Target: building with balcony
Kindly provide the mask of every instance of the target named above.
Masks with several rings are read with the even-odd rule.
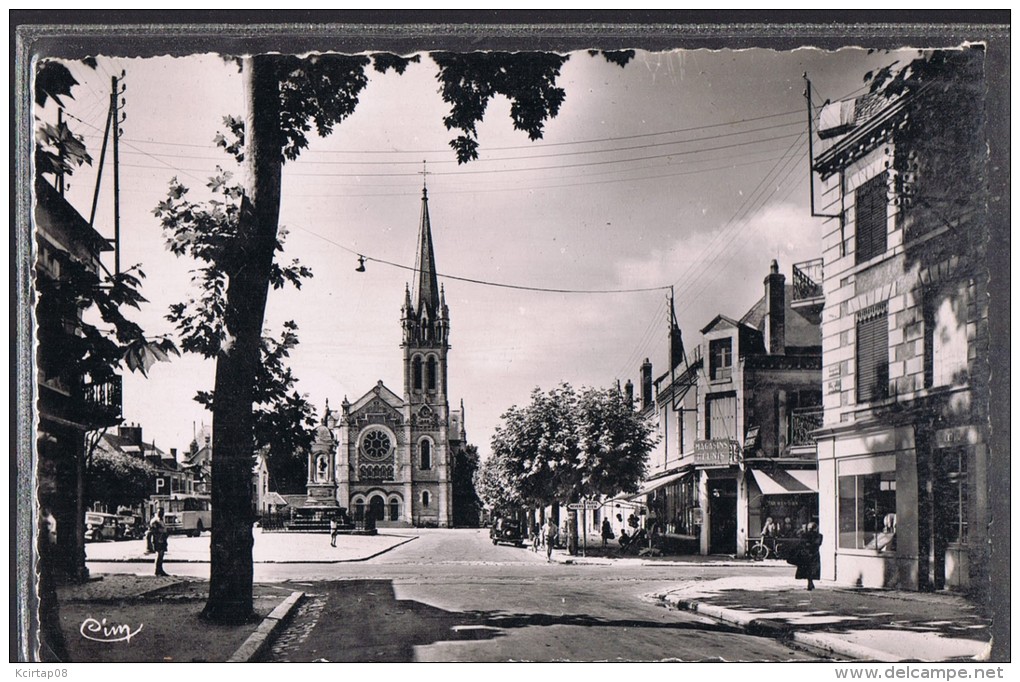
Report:
[[[44,178],[36,181],[34,221],[37,255],[35,270],[35,287],[39,295],[36,311],[37,336],[36,357],[37,462],[38,502],[44,514],[51,514],[56,523],[56,549],[52,552],[54,577],[59,580],[78,580],[86,575],[84,547],[84,469],[86,432],[117,425],[121,419],[121,380],[117,375],[95,380],[76,369],[73,361],[82,342],[80,302],[66,292],[67,280],[61,265],[69,255],[93,272],[99,273],[101,253],[112,250],[109,244]]]
[[[843,583],[904,589],[987,588],[989,506],[986,492],[991,454],[988,445],[988,316],[986,259],[989,242],[981,50],[938,52],[912,65],[898,87],[827,105],[821,112],[818,134],[826,148],[814,159],[813,169],[824,183],[823,213],[833,216],[824,222],[823,426],[813,434],[817,441],[822,544],[822,577]]]
[[[646,360],[641,369],[640,410],[657,424],[660,440],[649,461],[648,477],[637,496],[648,509],[648,516],[681,545],[701,554],[745,554],[749,540],[758,536],[767,517],[781,524],[787,518],[789,534],[818,515],[815,446],[811,433],[821,422],[821,367],[820,298],[797,296],[774,260],[764,281],[765,295],[739,320],[719,314],[701,330],[701,341],[688,356],[678,351],[679,331],[675,330],[671,370],[653,380],[651,363]]]

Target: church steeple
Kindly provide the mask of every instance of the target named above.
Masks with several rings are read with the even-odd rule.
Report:
[[[421,214],[416,262],[415,266],[416,276],[413,294],[413,301],[414,307],[419,317],[426,313],[430,321],[435,320],[441,313],[439,290],[437,277],[428,206],[427,188],[423,188]]]

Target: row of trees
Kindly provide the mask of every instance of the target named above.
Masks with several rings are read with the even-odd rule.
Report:
[[[547,392],[535,388],[529,404],[523,407],[513,406],[503,414],[492,440],[492,454],[481,466],[476,477],[476,486],[484,502],[497,513],[506,513],[524,507],[542,507],[558,502],[570,502],[636,491],[645,474],[646,460],[657,439],[652,427],[636,413],[626,396],[617,388],[586,388],[579,391],[565,383]]]

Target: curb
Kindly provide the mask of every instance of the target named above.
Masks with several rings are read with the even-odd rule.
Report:
[[[740,627],[751,635],[791,641],[821,653],[838,655],[856,660],[875,662],[898,662],[907,660],[888,653],[844,641],[832,635],[821,633],[807,633],[796,631],[791,625],[767,618],[759,618],[744,612],[695,601],[679,599],[674,600],[663,594],[660,599],[675,608],[695,613]]]
[[[419,536],[414,536],[370,555],[347,559],[319,560],[263,560],[253,561],[253,564],[331,564],[363,562],[372,559],[417,539]],[[87,563],[140,563],[151,564],[154,559],[141,557],[128,557],[126,558],[86,558]],[[186,559],[176,560],[165,557],[164,564],[210,564],[210,559]]]
[[[291,613],[305,596],[305,592],[295,591],[273,610],[256,629],[227,661],[228,663],[251,662],[260,656],[269,645]]]

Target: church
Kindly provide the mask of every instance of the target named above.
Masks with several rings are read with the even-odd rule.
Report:
[[[323,424],[318,428],[309,457],[306,507],[318,508],[343,507],[355,521],[371,518],[380,526],[452,527],[453,516],[452,476],[455,449],[465,444],[464,406],[450,411],[448,393],[449,315],[444,292],[438,284],[429,213],[427,188],[423,188],[413,289],[406,285],[400,321],[402,329],[403,392],[393,391],[381,381],[352,403],[345,398],[338,414],[327,406]]]

